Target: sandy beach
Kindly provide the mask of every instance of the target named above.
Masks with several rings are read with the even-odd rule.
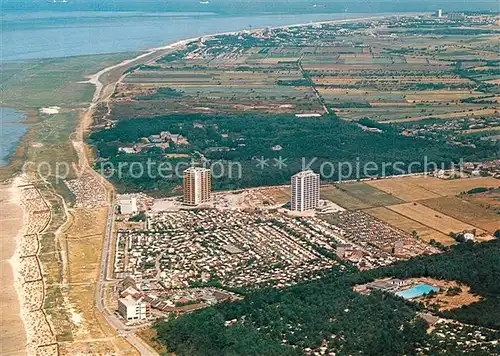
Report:
[[[4,292],[0,295],[1,315],[0,338],[0,354],[5,355],[26,355],[26,336],[25,327],[20,314],[20,305],[17,291],[14,287],[14,275],[18,275],[19,271],[19,262],[17,256],[14,256],[18,243],[24,234],[23,217],[23,210],[21,206],[21,194],[16,185],[22,182],[17,178],[10,184],[5,184],[0,186],[0,246],[1,280],[4,287]]]
[[[57,345],[54,333],[44,309],[45,290],[42,266],[39,259],[40,244],[39,235],[46,227],[50,220],[50,209],[36,187],[31,184],[23,175],[18,175],[8,184],[2,185],[0,189],[2,207],[0,215],[0,227],[2,263],[2,283],[5,290],[1,297],[2,317],[0,351],[2,355],[50,354],[57,354]]]

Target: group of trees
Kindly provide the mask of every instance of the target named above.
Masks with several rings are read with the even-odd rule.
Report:
[[[184,92],[176,89],[175,88],[165,87],[161,87],[157,89],[152,93],[134,98],[137,100],[157,100],[167,98],[180,98],[184,96]]]
[[[478,161],[496,156],[495,148],[488,146],[477,148],[453,146],[442,143],[401,136],[387,124],[383,133],[364,132],[354,124],[329,116],[321,118],[298,118],[293,115],[215,115],[189,114],[187,115],[170,115],[159,117],[120,120],[114,128],[94,132],[91,136],[91,140],[96,146],[100,158],[111,161],[115,166],[124,161],[145,161],[149,158],[157,163],[169,160],[160,149],[132,155],[118,152],[118,147],[138,143],[141,138],[167,131],[183,134],[191,144],[187,146],[171,146],[166,153],[186,153],[201,152],[209,161],[238,162],[242,168],[242,174],[235,177],[224,176],[214,180],[215,189],[229,189],[255,186],[283,184],[289,181],[291,175],[302,169],[304,160],[306,164],[313,162],[310,168],[318,170],[324,165],[326,178],[337,181],[340,172],[336,171],[331,174],[331,168],[337,168],[339,162],[350,162],[353,167],[362,166],[369,161],[378,165],[379,171],[371,171],[370,174],[381,174],[381,163],[402,161],[401,170],[405,171],[408,164],[412,162],[420,162],[423,170],[424,157],[438,164],[444,163],[448,165],[462,158],[467,161]],[[125,175],[120,178],[112,177],[132,190],[139,188],[143,190],[163,189],[175,182],[165,181],[143,177],[138,180]],[[268,160],[265,169],[258,167],[255,158],[262,157]],[[399,173],[390,165],[385,168],[385,175]],[[286,158],[286,166],[277,166],[275,160],[281,157]],[[357,173],[354,169],[351,178],[358,178]],[[204,127],[194,127],[193,123],[201,123]],[[272,149],[278,145],[282,147],[278,152]],[[378,125],[370,121],[370,126]],[[180,177],[175,183],[180,184]],[[227,138],[221,135],[227,133]],[[220,147],[224,149],[212,149]]]
[[[335,269],[322,279],[301,284],[281,290],[267,289],[253,292],[240,301],[222,304],[190,314],[157,323],[158,340],[167,345],[170,352],[182,355],[283,355],[301,354],[302,349],[319,347],[328,339],[329,348],[342,354],[391,355],[415,355],[417,348],[425,346],[437,347],[442,350],[457,348],[456,341],[449,340],[443,345],[433,336],[426,333],[427,323],[415,316],[417,311],[423,308],[422,304],[409,302],[390,294],[375,291],[368,295],[362,295],[352,291],[353,285],[370,281],[376,278],[391,276],[400,278],[427,277],[459,281],[471,285],[472,292],[482,295],[485,299],[479,303],[442,313],[443,316],[450,317],[469,323],[500,329],[500,321],[497,317],[500,312],[500,240],[481,244],[462,244],[446,254],[420,257],[385,268],[360,273],[351,267],[343,272]],[[225,321],[237,320],[233,326],[225,326]]]

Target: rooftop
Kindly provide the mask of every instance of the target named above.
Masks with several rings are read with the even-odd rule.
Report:
[[[205,168],[201,167],[191,167],[187,169],[186,168],[185,172],[208,172],[206,171],[210,172],[210,169]]]
[[[304,170],[306,171],[302,171],[294,175],[293,177],[302,177],[313,176],[317,176],[319,175],[313,172],[315,171],[309,170]]]

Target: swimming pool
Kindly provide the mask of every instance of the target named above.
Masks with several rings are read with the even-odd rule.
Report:
[[[416,298],[422,296],[431,292],[436,292],[440,290],[438,287],[431,286],[426,284],[420,284],[416,286],[406,290],[395,293],[395,295],[402,297],[405,299],[411,299]]]

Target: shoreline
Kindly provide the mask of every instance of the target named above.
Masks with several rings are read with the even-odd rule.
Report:
[[[22,269],[21,266],[21,255],[22,241],[26,232],[27,228],[26,222],[29,217],[27,210],[22,205],[22,192],[19,186],[27,183],[26,178],[20,175],[15,177],[10,188],[11,197],[22,207],[22,217],[21,226],[15,238],[15,251],[9,262],[11,266],[13,277],[14,288],[18,297],[18,301],[20,312],[19,314],[25,331],[26,349],[26,354],[29,354],[28,349],[28,324],[26,314],[29,313],[23,305],[22,301],[24,298],[24,293],[21,278]]]
[[[20,257],[22,240],[27,228],[26,220],[28,215],[22,204],[22,193],[19,186],[24,183],[22,176],[18,175],[7,184],[0,185],[0,196],[2,203],[1,221],[0,233],[2,246],[1,250],[2,258],[2,281],[4,285],[12,285],[13,289],[6,288],[6,299],[9,303],[9,309],[2,310],[3,322],[8,319],[9,325],[8,329],[2,324],[2,343],[2,352],[23,355],[27,354],[27,331],[26,308],[22,306],[23,294],[21,278],[21,262]],[[22,342],[25,346],[21,348],[12,343],[11,338],[15,338],[15,342]],[[20,329],[22,327],[25,333],[19,333]],[[8,332],[11,328],[15,332]],[[10,257],[6,255],[10,253]]]
[[[3,155],[0,159],[0,169],[7,169],[11,167],[16,156],[16,154],[23,144],[23,142],[33,128],[36,124],[41,122],[43,119],[38,118],[38,114],[36,110],[29,108],[23,108],[18,105],[9,105],[6,103],[0,103],[0,110],[12,110],[20,114],[23,117],[18,121],[14,122],[10,121],[4,121],[0,122],[0,125],[17,125],[23,128],[23,133],[14,141],[9,149],[2,153]]]
[[[68,138],[73,144],[79,163],[84,170],[92,170],[88,162],[93,157],[87,157],[84,135],[92,121],[92,116],[97,105],[108,100],[114,92],[116,86],[127,75],[123,73],[127,67],[149,63],[163,56],[165,51],[175,50],[182,47],[191,42],[205,38],[235,34],[243,32],[253,33],[264,30],[258,27],[258,29],[233,31],[204,35],[173,42],[163,46],[147,49],[137,56],[105,68],[96,73],[89,76],[87,83],[93,84],[95,88],[92,99],[78,123],[76,128],[72,135],[76,134],[73,139]],[[23,237],[28,228],[29,212],[23,199],[22,192],[17,182],[24,180],[20,174],[15,174],[9,182],[9,192],[14,198],[12,204],[22,211],[22,219],[16,233],[10,232],[10,243],[15,245],[14,251],[9,260],[14,278],[13,283],[19,306],[19,315],[24,326],[26,345],[26,349],[29,354],[29,346],[28,341],[34,339],[36,333],[34,329],[28,327],[26,315],[30,313],[22,303],[24,296],[23,286],[20,282],[22,271],[22,267],[19,260],[21,255]],[[410,16],[421,15],[425,13],[405,13],[403,14],[387,14],[369,17],[355,18],[279,26],[267,28],[275,29],[290,28],[310,26],[314,24],[339,24],[353,22],[377,20],[393,16]],[[30,144],[28,139],[30,133],[29,131],[18,141],[14,151],[21,150]],[[0,167],[11,169],[13,153],[7,159],[9,163],[5,166]],[[103,80],[104,75],[118,75],[116,79]],[[103,180],[101,176],[101,184],[106,185]],[[118,68],[117,74],[112,72]],[[31,184],[27,180],[24,184]]]

